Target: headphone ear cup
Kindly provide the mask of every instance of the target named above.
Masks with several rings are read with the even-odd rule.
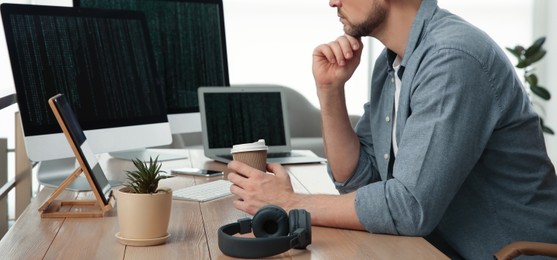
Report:
[[[289,211],[289,218],[290,234],[294,235],[298,232],[299,234],[298,243],[293,246],[294,248],[299,249],[305,249],[311,242],[312,235],[311,230],[311,218],[310,213],[305,210],[301,209],[297,209]]]
[[[272,237],[287,236],[289,233],[289,219],[288,215],[285,210],[279,207],[273,205],[269,205],[260,209],[254,216],[252,220],[252,230],[255,237]]]

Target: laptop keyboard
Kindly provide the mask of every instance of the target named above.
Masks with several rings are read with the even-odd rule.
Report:
[[[218,180],[210,182],[179,189],[173,191],[173,199],[182,200],[186,200],[197,201],[202,202],[212,200],[230,195],[231,195],[230,189],[231,183],[229,180]]]
[[[294,153],[288,152],[276,152],[274,153],[269,153],[267,154],[267,158],[278,158],[291,157],[295,157],[300,155]],[[221,155],[220,157],[231,160],[233,159],[232,155]]]
[[[293,155],[292,153],[288,152],[281,152],[279,153],[269,153],[267,154],[267,158],[276,158],[289,157]]]

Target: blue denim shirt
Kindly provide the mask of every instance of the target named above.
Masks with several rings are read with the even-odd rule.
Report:
[[[356,190],[355,206],[359,220],[369,232],[417,236],[424,236],[433,232],[463,257],[470,259],[491,259],[493,254],[510,242],[521,240],[557,242],[557,180],[554,168],[547,154],[538,117],[512,65],[502,50],[483,32],[456,16],[439,8],[435,0],[424,0],[413,23],[402,64],[400,98],[396,126],[398,149],[395,161],[391,153],[394,93],[394,73],[392,63],[396,55],[385,49],[376,62],[372,78],[370,102],[364,105],[365,112],[355,129],[361,141],[360,160],[351,178],[346,183],[336,183],[341,194]]]

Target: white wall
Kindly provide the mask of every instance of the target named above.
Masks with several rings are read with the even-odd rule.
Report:
[[[555,14],[557,11],[557,1],[551,0],[535,0],[534,31],[534,37],[546,35],[546,42],[544,46],[547,51],[546,57],[542,59],[537,67],[537,73],[540,85],[544,86],[551,92],[552,96],[551,100],[545,104],[545,124],[557,132],[557,75],[556,71],[557,65],[557,18]],[[553,162],[557,164],[557,136],[545,134],[545,138],[549,155]]]

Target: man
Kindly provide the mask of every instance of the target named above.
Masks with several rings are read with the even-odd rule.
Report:
[[[456,16],[438,7],[436,0],[330,0],[330,5],[336,8],[346,34],[327,44],[318,46],[313,53],[313,71],[322,113],[323,136],[329,164],[329,172],[341,195],[303,195],[293,193],[287,173],[280,165],[268,165],[271,174],[265,174],[238,162],[231,162],[229,178],[234,184],[230,190],[240,198],[234,202],[236,208],[252,214],[265,204],[276,204],[286,209],[303,208],[311,212],[313,224],[343,228],[366,230],[370,232],[425,237],[442,251],[456,258],[487,259],[507,244],[519,240],[557,242],[557,181],[554,168],[547,155],[538,118],[512,66],[500,48],[485,34]],[[359,64],[362,48],[360,37],[373,36],[387,46],[376,62],[372,77],[370,101],[364,105],[365,112],[354,131],[349,124],[344,95],[345,84]]]

